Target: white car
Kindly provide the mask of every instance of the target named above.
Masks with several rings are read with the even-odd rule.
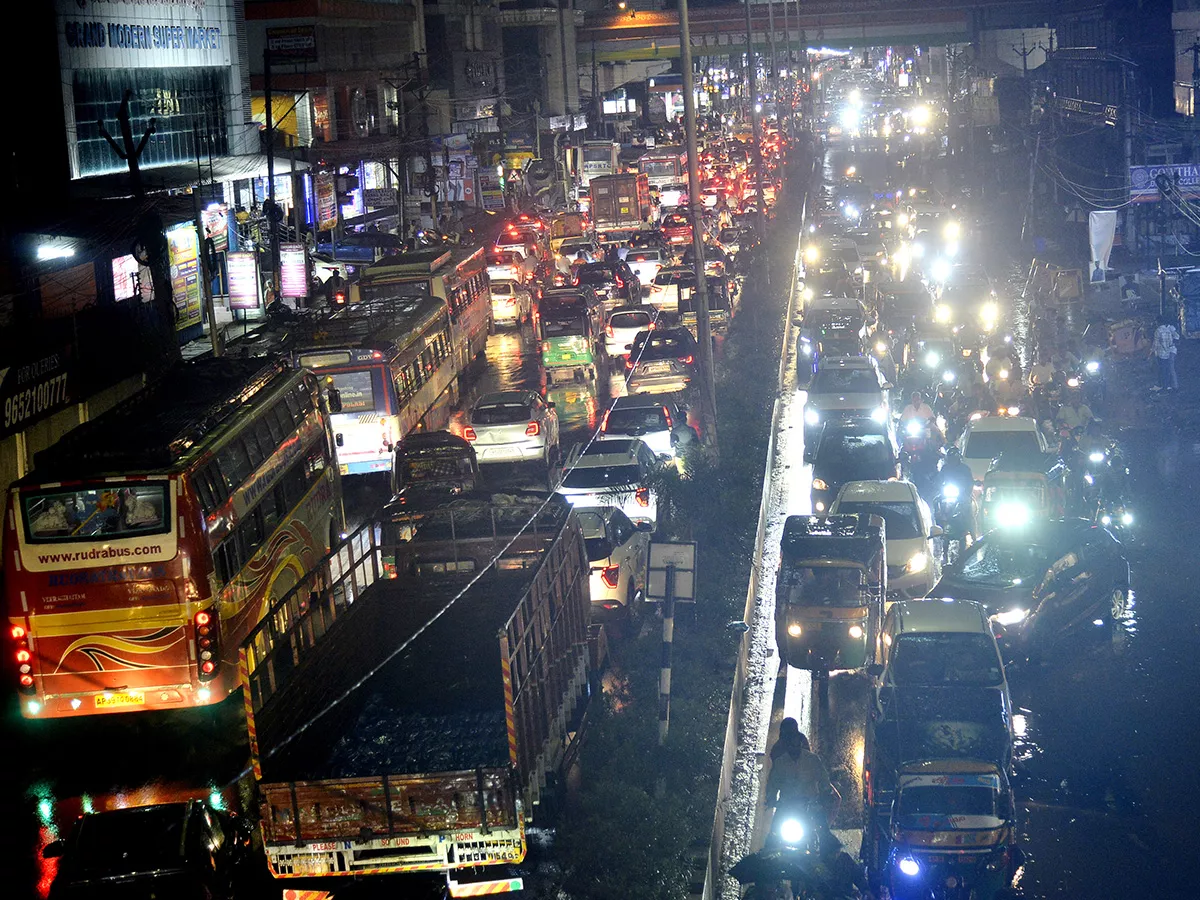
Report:
[[[479,464],[537,462],[548,468],[555,463],[559,455],[559,424],[554,404],[546,401],[537,393],[530,391],[505,391],[482,395],[470,412],[463,436],[473,445]]]
[[[687,408],[672,395],[633,394],[616,398],[602,419],[601,439],[637,438],[647,445],[663,461],[675,460],[686,445],[698,440],[698,435],[687,422]]]
[[[510,280],[525,284],[532,281],[536,272],[538,261],[534,255],[525,255],[519,248],[490,249],[487,254],[488,276],[490,280]]]
[[[638,277],[640,284],[649,285],[657,275],[663,266],[669,262],[665,253],[657,248],[629,248],[624,257],[624,260]]]
[[[644,302],[664,312],[677,312],[679,304],[680,282],[689,280],[694,281],[695,276],[692,267],[679,265],[662,268],[658,274],[650,284],[648,294]]]
[[[574,506],[608,506],[620,509],[636,524],[645,524],[653,528],[657,515],[657,502],[655,494],[649,483],[660,464],[655,455],[640,439],[600,440],[575,445],[564,464],[563,477],[557,491]]]
[[[912,483],[907,481],[853,481],[844,484],[830,508],[829,514],[872,514],[881,516],[885,523],[888,592],[910,600],[926,596],[941,577],[940,555],[934,551],[933,539],[941,535],[941,528],[934,524],[930,510]]]
[[[674,208],[686,202],[688,197],[689,189],[688,184],[670,184],[662,187],[659,191],[660,208]]]
[[[654,309],[644,306],[623,306],[615,308],[608,313],[605,329],[605,344],[606,352],[610,359],[626,358],[638,332],[653,328],[656,320],[656,313]]]
[[[498,326],[503,325],[515,326],[532,319],[532,297],[530,291],[514,281],[502,280],[492,280],[490,286],[493,322]]]
[[[991,462],[1002,454],[1007,453],[1017,456],[1031,456],[1048,453],[1050,449],[1035,420],[1031,417],[1009,416],[985,416],[968,422],[958,442],[964,460],[970,468],[976,484],[982,484]]]
[[[611,507],[576,507],[575,511],[582,527],[590,569],[590,591],[593,620],[633,617],[637,613],[639,604],[645,597],[650,539],[649,529],[637,526],[619,509]]]

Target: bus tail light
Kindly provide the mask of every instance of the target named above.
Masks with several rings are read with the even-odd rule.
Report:
[[[198,663],[200,682],[208,682],[217,676],[220,664],[219,625],[215,609],[197,611],[194,617],[194,638]]]
[[[600,429],[602,433],[607,433],[608,425],[611,412],[611,408],[606,411],[603,417]]]
[[[680,357],[679,361],[686,365],[692,365],[694,361],[694,356],[690,354],[685,357]]]
[[[10,631],[11,636],[16,644],[15,657],[17,665],[19,690],[20,694],[31,695],[35,693],[34,677],[32,671],[32,658],[26,628],[21,625],[12,625]]]
[[[673,423],[672,418],[670,412],[665,405],[661,407],[665,417],[668,431],[669,430],[673,429]]]
[[[648,507],[650,498],[649,487],[641,487],[636,490],[635,495],[636,502],[643,507]]]
[[[536,436],[540,434],[540,424],[536,421],[532,421],[528,423],[524,433],[528,436]]]

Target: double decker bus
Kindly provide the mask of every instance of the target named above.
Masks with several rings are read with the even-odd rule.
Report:
[[[485,350],[488,334],[494,330],[491,308],[490,285],[487,273],[487,260],[483,248],[471,250],[434,249],[387,256],[365,270],[358,285],[358,298],[362,301],[385,300],[403,297],[438,297],[445,303],[450,317],[452,345],[458,373],[466,372],[470,366]]]
[[[676,146],[670,146],[652,150],[641,156],[638,162],[638,171],[646,176],[651,187],[662,188],[668,185],[685,184],[689,181],[686,150]]]
[[[334,387],[340,409],[331,418],[341,475],[356,475],[390,471],[394,445],[415,429],[440,429],[448,425],[451,407],[458,399],[458,373],[450,320],[444,301],[437,297],[403,297],[366,301],[348,307],[328,319],[313,321],[292,330],[290,349],[295,366],[314,370],[326,388]]]
[[[345,526],[332,432],[315,375],[278,360],[203,359],[181,365],[113,409],[70,432],[35,458],[35,470],[9,489],[3,569],[9,631],[8,652],[13,654],[21,712],[26,717],[63,717],[198,706],[219,702],[238,686],[238,647],[266,611],[325,556]]]

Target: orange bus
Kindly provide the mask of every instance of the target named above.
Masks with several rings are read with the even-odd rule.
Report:
[[[60,717],[216,704],[237,687],[238,646],[271,606],[323,558],[344,528],[340,480],[329,420],[314,374],[279,361],[204,359],[179,366],[122,404],[72,431],[35,458],[35,470],[10,488],[3,569],[10,637],[22,714],[27,717]]]

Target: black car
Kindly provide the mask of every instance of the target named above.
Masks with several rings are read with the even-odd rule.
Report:
[[[682,392],[689,386],[697,370],[698,346],[694,337],[686,327],[660,328],[639,332],[631,347],[627,361],[629,368],[627,387],[629,393]]]
[[[250,829],[245,820],[220,812],[200,801],[194,800],[82,814],[65,840],[51,842],[41,851],[44,858],[60,858],[57,874],[49,892],[51,900],[172,897],[181,900],[213,900],[232,897],[250,859]]]
[[[895,447],[885,426],[870,420],[849,419],[830,423],[822,431],[813,460],[811,497],[814,514],[824,514],[842,486],[850,481],[887,480],[899,477],[899,462]]]
[[[637,275],[626,262],[619,260],[615,262],[588,263],[581,266],[575,275],[575,284],[590,286],[600,299],[611,306],[640,303],[642,295],[641,285]]]
[[[1123,617],[1127,609],[1131,572],[1122,546],[1108,530],[1085,519],[1062,519],[991,531],[947,569],[929,596],[974,600],[984,605],[992,622],[1002,630],[1002,644],[1009,650],[1027,653],[1043,651],[1068,634],[1107,625]]]
[[[482,483],[475,450],[469,441],[458,435],[443,431],[411,433],[396,445],[393,456],[391,482],[393,502],[405,508],[441,503],[457,495],[467,493],[480,487]]]

